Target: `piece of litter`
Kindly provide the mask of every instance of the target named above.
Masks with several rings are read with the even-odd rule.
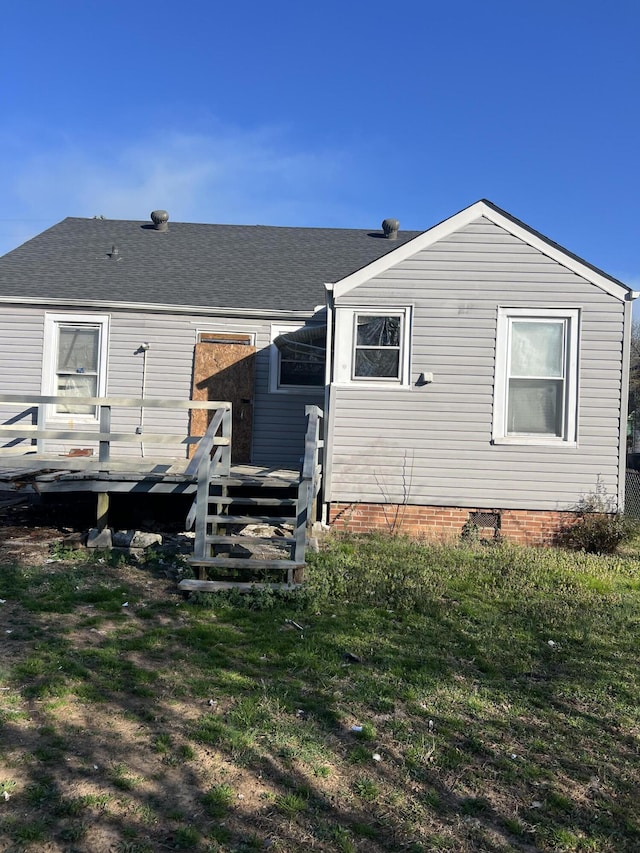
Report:
[[[304,629],[303,626],[302,626],[293,620],[289,619],[285,619],[285,624],[289,624],[301,631],[305,630]]]
[[[372,756],[373,760],[377,762],[380,762],[381,760],[381,755],[378,753],[374,753]]]
[[[429,730],[433,730],[434,726],[434,722],[431,718],[428,722],[428,726]]]
[[[218,703],[217,700],[211,699],[208,700],[208,705],[212,707],[216,707]]]
[[[538,801],[533,801],[531,804],[531,808],[533,808],[538,809],[542,807],[542,802]]]
[[[302,709],[297,709],[296,712],[296,717],[299,718],[304,717],[305,713],[306,712]]]
[[[0,599],[0,604],[2,604],[6,603],[6,600],[4,599]]]
[[[241,800],[245,799],[244,798],[244,795],[242,794],[238,794],[237,798]]]
[[[355,733],[360,733],[363,731],[363,727],[360,725],[353,725],[350,730]]]
[[[12,633],[12,629],[9,629],[5,630],[6,635],[7,634],[11,634]]]
[[[547,643],[551,648],[553,648],[557,646],[557,644],[556,642],[552,640],[548,640]]]
[[[3,792],[3,797],[5,801],[8,801],[10,798],[10,794],[6,791]]]
[[[124,602],[122,605],[122,607],[127,607],[129,606],[129,602]]]
[[[518,758],[517,754],[513,753],[509,755],[512,760],[516,760]]]
[[[98,770],[99,769],[98,765],[94,764],[93,767],[94,770]]]

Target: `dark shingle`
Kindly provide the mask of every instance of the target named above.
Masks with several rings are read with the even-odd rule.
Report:
[[[51,299],[77,299],[81,301],[147,303],[244,309],[306,311],[325,302],[324,283],[337,281],[417,236],[420,232],[400,232],[397,241],[386,240],[378,233],[363,230],[170,223],[168,232],[156,232],[151,226],[132,221],[67,218],[0,259],[0,297],[29,297],[44,301]],[[108,258],[114,243],[119,250],[119,261]]]

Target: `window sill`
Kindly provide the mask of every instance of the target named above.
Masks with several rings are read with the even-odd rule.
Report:
[[[494,437],[491,444],[498,445],[535,446],[562,448],[578,448],[578,441],[568,441],[561,438],[554,438],[518,436],[505,436],[501,437]]]
[[[47,413],[45,419],[47,423],[55,424],[57,428],[69,423],[71,421],[84,424],[92,424],[99,425],[99,419],[98,417],[86,414],[62,413]]]
[[[323,394],[325,390],[326,385],[314,386],[308,385],[306,386],[293,386],[273,388],[270,389],[269,393],[273,394],[292,395],[298,395],[298,396],[310,393],[317,394]]]

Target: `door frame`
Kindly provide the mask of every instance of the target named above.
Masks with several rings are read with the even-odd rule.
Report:
[[[197,346],[202,343],[223,344],[237,344],[246,345],[251,348],[254,360],[253,375],[253,387],[251,397],[251,419],[249,439],[249,463],[253,458],[253,424],[255,404],[255,360],[257,356],[256,332],[250,332],[245,330],[224,328],[217,329],[197,327],[194,345],[194,360]],[[195,360],[191,377],[192,390],[195,388]],[[233,452],[233,436],[232,438],[232,454]]]

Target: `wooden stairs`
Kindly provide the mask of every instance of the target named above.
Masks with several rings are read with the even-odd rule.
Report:
[[[302,586],[308,534],[315,517],[316,502],[320,484],[319,449],[321,445],[319,428],[322,412],[314,405],[307,408],[307,429],[304,458],[300,471],[274,471],[263,475],[232,470],[228,462],[230,458],[230,445],[217,448],[212,457],[207,453],[198,461],[198,489],[192,518],[195,522],[194,555],[188,559],[197,574],[197,579],[183,579],[178,588],[185,592],[201,591],[210,592],[232,589],[247,591],[258,588],[294,590]],[[243,531],[249,524],[251,528],[247,536]]]

